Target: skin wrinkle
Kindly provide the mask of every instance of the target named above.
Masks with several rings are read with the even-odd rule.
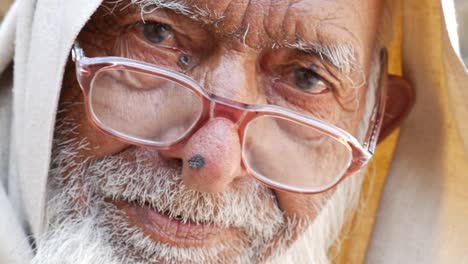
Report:
[[[359,102],[358,89],[353,89],[352,91],[348,89],[346,93],[354,92],[356,96],[340,96],[340,93],[336,96],[340,98],[339,99],[338,101],[345,111],[351,113],[355,113],[359,106]],[[334,87],[346,87],[346,85],[345,80],[341,79],[334,73],[333,69],[328,69],[330,73],[334,76],[338,84],[335,84]],[[330,66],[325,65],[326,68]],[[350,103],[350,101],[352,101],[355,103]]]
[[[248,8],[250,1],[246,2],[241,0],[239,1],[234,0],[230,2],[230,3],[224,14],[225,16],[227,12],[231,13],[235,12],[236,13],[242,13],[242,16],[234,16],[229,20],[227,19],[223,25],[223,29],[226,26],[225,31],[230,32],[234,35],[239,34],[246,26],[243,25],[244,18],[246,11]],[[232,9],[235,9],[239,7],[237,6],[242,6],[242,9],[238,11],[232,11]],[[233,26],[235,27],[230,27],[224,25],[229,24],[235,25]],[[231,3],[236,3],[232,6]],[[246,29],[245,28],[244,33]],[[235,26],[238,25],[240,26]]]
[[[252,58],[246,57],[241,55],[241,52],[250,52],[250,49],[240,50],[236,46],[230,50],[226,49],[221,49],[216,52],[224,55],[216,56],[211,56],[210,60],[204,63],[207,65],[219,65],[214,71],[207,71],[194,69],[190,74],[196,78],[201,86],[211,92],[223,97],[250,104],[258,102],[259,98],[259,91],[252,73],[248,73],[237,78],[221,78],[223,70],[224,71],[239,69],[255,63]],[[226,61],[230,63],[222,63]],[[244,86],[244,84],[248,84],[248,86]]]
[[[267,39],[272,39],[272,36],[270,35],[266,26],[266,20],[267,20],[266,18],[268,15],[270,11],[272,6],[272,1],[274,0],[269,0],[269,4],[267,5],[271,8],[266,9],[264,12],[265,12],[263,16],[262,23],[264,30],[264,34],[266,35]]]
[[[260,26],[266,24],[263,22],[265,19],[265,10],[261,6],[267,6],[267,0],[262,0],[256,1],[252,4],[252,0],[249,0],[247,7],[243,15],[242,20],[242,26],[246,27],[245,24],[250,28],[251,24]],[[245,38],[249,46],[256,48],[264,47],[270,45],[266,42],[268,41],[268,36],[265,32],[265,28],[261,30],[256,30],[251,34],[245,34]]]
[[[283,19],[282,27],[284,34],[284,35],[280,37],[283,38],[286,43],[296,43],[297,39],[296,28],[296,23],[292,23],[289,21],[295,21],[296,13],[291,14],[292,9],[293,11],[293,5],[295,4],[289,4],[286,10],[286,14],[284,18]],[[294,36],[290,33],[292,32],[290,31],[294,32]],[[291,30],[291,25],[293,25],[293,29]],[[291,39],[293,36],[294,38],[295,39]],[[313,25],[309,25],[312,26],[313,28]]]
[[[317,20],[319,25],[324,22],[328,22],[331,20],[338,20],[344,18],[336,15],[342,11],[347,10],[342,7],[343,6],[336,5],[334,10],[329,10],[328,5],[326,10],[325,8],[327,14],[323,15],[316,19]],[[358,43],[360,42],[359,38],[351,31],[350,31],[343,26],[339,26],[339,27],[347,30],[347,31],[353,39],[354,40]],[[299,1],[295,2],[297,3],[291,5],[290,8],[291,9],[295,8],[296,10],[300,10],[304,7],[301,7],[302,3]],[[360,15],[360,13],[355,11],[354,14],[356,14]],[[332,25],[337,26],[337,23]],[[297,18],[296,21],[298,21]]]
[[[280,37],[285,35],[285,32],[281,29],[283,29],[282,25],[281,25],[284,20],[288,10],[287,8],[280,8],[281,4],[290,5],[290,0],[286,1],[282,0],[271,0],[271,2],[269,10],[268,15],[271,19],[264,20],[264,27],[266,31],[266,32],[271,39],[279,39]],[[279,15],[277,20],[273,19],[276,17],[273,12],[279,12],[284,9],[283,14],[284,15]],[[274,42],[272,46],[277,47],[277,46],[276,42],[275,44]],[[277,30],[276,32],[274,31]]]

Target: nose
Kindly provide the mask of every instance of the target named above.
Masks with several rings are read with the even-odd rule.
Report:
[[[223,191],[237,178],[241,177],[242,173],[241,164],[241,150],[239,136],[236,128],[233,122],[224,118],[215,118],[208,121],[205,125],[195,132],[185,144],[177,150],[163,151],[165,155],[182,159],[183,163],[182,172],[182,180],[189,189],[210,193],[218,193]]]

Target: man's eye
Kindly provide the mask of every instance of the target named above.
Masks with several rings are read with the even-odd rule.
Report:
[[[317,94],[329,89],[327,84],[316,72],[311,69],[305,68],[298,68],[294,70],[294,82],[297,87],[298,88],[303,91],[309,93]]]
[[[172,28],[168,25],[156,22],[147,22],[143,24],[143,34],[146,39],[151,42],[156,44],[160,44],[161,43],[167,39],[172,35]]]

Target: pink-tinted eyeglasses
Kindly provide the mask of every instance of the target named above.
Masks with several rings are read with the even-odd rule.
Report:
[[[362,145],[356,138],[346,131],[323,121],[276,105],[250,105],[214,95],[198,85],[194,80],[183,74],[154,65],[120,57],[85,57],[82,49],[76,43],[72,50],[72,57],[76,64],[76,74],[84,95],[87,112],[93,124],[100,130],[111,136],[131,144],[161,149],[167,149],[177,144],[181,144],[211,118],[220,117],[228,119],[237,125],[242,147],[242,165],[248,174],[269,186],[278,190],[309,194],[322,192],[334,187],[342,180],[360,170],[372,157],[381,125],[384,109],[385,86],[381,77],[379,88],[375,91],[376,102],[371,114],[368,130]],[[386,54],[382,59],[382,66],[386,66]]]

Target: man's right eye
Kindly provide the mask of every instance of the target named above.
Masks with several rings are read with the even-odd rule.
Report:
[[[317,94],[322,93],[330,89],[325,80],[317,73],[313,69],[305,68],[298,68],[294,70],[294,83],[296,87],[305,92],[312,94]]]
[[[146,39],[150,42],[156,44],[160,44],[166,40],[172,37],[173,33],[172,29],[169,25],[161,23],[155,22],[145,22],[143,25],[143,34]]]

